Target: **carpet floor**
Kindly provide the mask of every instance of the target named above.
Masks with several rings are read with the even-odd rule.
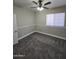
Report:
[[[57,38],[49,36],[39,33],[34,33],[30,35],[29,36],[24,38],[20,40],[19,39],[19,43],[14,45],[13,48],[13,55],[17,55],[18,56],[13,56],[13,59],[66,59],[66,41],[62,39]],[[22,55],[24,56],[21,56]]]

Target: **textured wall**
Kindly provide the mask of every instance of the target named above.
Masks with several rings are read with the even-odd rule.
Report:
[[[50,34],[51,34],[62,37],[66,37],[66,31],[65,33],[66,29],[64,24],[64,27],[54,27],[46,26],[46,15],[49,14],[56,13],[65,12],[65,8],[66,10],[65,6],[62,7],[54,8],[49,10],[45,10],[40,12],[36,12],[36,18],[37,16],[36,21],[36,30],[39,31],[44,32]]]
[[[16,14],[17,25],[18,29],[18,38],[19,38],[33,31],[34,31],[34,27],[35,23],[34,24],[35,20],[34,22],[35,18],[35,13],[32,11],[28,9],[22,8],[15,6],[14,6],[13,10],[14,12],[12,13]]]
[[[19,38],[29,33],[34,31],[38,31],[50,34],[55,35],[62,37],[66,37],[66,31],[65,33],[66,29],[64,24],[64,28],[56,27],[52,27],[46,26],[46,15],[49,14],[54,13],[65,12],[65,8],[66,10],[65,6],[51,9],[42,11],[43,12],[36,12],[36,13],[28,9],[18,7],[14,6],[13,10],[14,8],[13,12],[14,10],[14,14],[16,14],[17,23],[18,29],[18,38]]]

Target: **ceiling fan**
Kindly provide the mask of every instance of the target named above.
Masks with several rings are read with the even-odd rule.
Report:
[[[44,9],[50,9],[44,6],[48,5],[52,3],[50,1],[45,3],[46,4],[42,4],[43,0],[38,0],[38,2],[32,1],[33,3],[37,5],[37,7],[30,7],[33,8],[37,8],[37,10],[42,11]]]

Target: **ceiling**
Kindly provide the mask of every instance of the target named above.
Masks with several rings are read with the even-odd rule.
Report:
[[[32,2],[32,1],[36,1],[37,2],[39,0],[13,0],[13,4],[19,7],[29,8],[35,11],[37,10],[29,7],[37,6],[33,3]],[[51,8],[59,7],[62,6],[66,5],[66,0],[43,0],[43,4],[49,1],[53,2],[51,4],[46,6],[46,7]]]

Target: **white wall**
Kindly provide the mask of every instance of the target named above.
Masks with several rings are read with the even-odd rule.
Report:
[[[48,14],[61,12],[65,12],[65,8],[66,10],[65,6],[52,9],[48,10],[45,10],[41,12],[36,12],[35,14],[35,12],[28,9],[18,7],[14,6],[13,10],[14,9],[13,11],[15,12],[12,12],[16,14],[17,23],[18,29],[18,38],[22,37],[22,36],[26,35],[31,32],[36,31],[38,31],[46,33],[53,35],[59,36],[65,38],[66,36],[66,28],[64,27],[65,28],[53,27],[46,26],[46,15]]]
[[[64,28],[56,27],[52,27],[46,26],[46,15],[49,14],[54,13],[65,12],[65,8],[66,10],[65,6],[61,6],[63,7],[53,8],[55,9],[45,10],[40,12],[36,12],[36,18],[37,16],[36,21],[36,30],[42,32],[47,33],[53,35],[59,36],[65,38],[66,36],[66,29],[64,24]]]
[[[18,38],[19,38],[33,31],[34,31],[34,26],[35,28],[34,24],[35,26],[34,20],[35,22],[35,13],[32,11],[28,9],[22,8],[15,6],[14,5],[13,12],[15,14],[16,14],[17,25],[18,29]]]

